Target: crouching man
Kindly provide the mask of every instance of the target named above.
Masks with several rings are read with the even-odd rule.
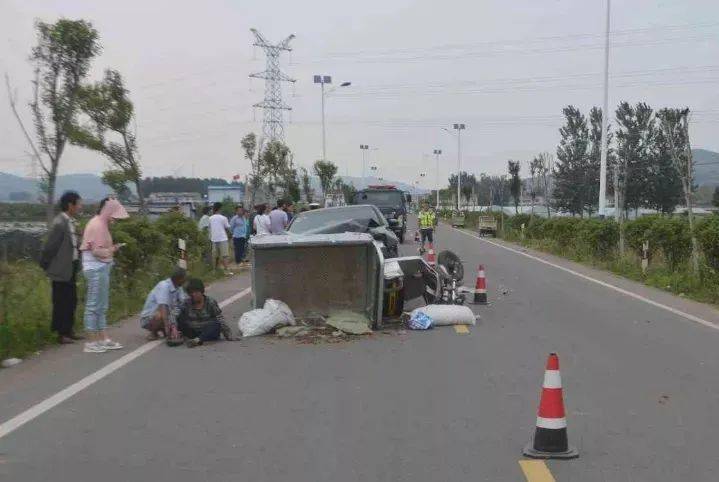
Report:
[[[177,318],[186,298],[182,287],[186,280],[187,274],[185,269],[177,268],[170,278],[158,282],[147,297],[140,317],[141,327],[149,331],[148,340],[157,340],[161,331],[163,333],[169,346],[176,346],[183,343],[177,325]]]
[[[228,341],[233,339],[230,328],[226,323],[221,310],[216,300],[206,295],[203,282],[199,279],[189,279],[187,286],[188,299],[184,302],[178,318],[178,327],[183,336],[188,347],[193,347],[201,345],[205,342],[219,340],[221,333]]]

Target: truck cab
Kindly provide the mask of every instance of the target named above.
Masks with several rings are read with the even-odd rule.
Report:
[[[411,196],[398,189],[393,185],[370,185],[365,189],[361,190],[356,193],[351,201],[352,204],[368,204],[376,206],[386,218],[390,227],[403,244],[407,228],[407,219],[408,205],[411,201]]]

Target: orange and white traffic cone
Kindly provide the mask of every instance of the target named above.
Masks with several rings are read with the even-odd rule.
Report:
[[[429,246],[426,257],[426,262],[431,266],[435,266],[436,264],[436,257],[435,252],[433,248],[433,244],[430,243]]]
[[[578,457],[579,453],[576,448],[569,446],[567,434],[567,425],[564,408],[561,378],[557,353],[551,353],[548,357],[536,423],[536,430],[533,440],[524,448],[523,453],[526,457],[541,459],[569,459]]]
[[[479,265],[474,295],[474,304],[482,304],[486,306],[487,302],[486,277],[485,276],[484,265]]]

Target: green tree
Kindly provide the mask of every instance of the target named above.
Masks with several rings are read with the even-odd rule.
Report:
[[[589,194],[587,185],[589,134],[586,117],[576,108],[570,105],[563,109],[566,123],[560,130],[561,139],[557,151],[557,162],[554,167],[554,201],[558,209],[583,216],[587,198]]]
[[[251,164],[251,172],[248,182],[251,194],[250,199],[250,204],[254,207],[256,194],[263,182],[266,171],[262,154],[262,142],[258,142],[257,136],[253,133],[249,133],[240,141],[245,154],[245,158],[249,160]]]
[[[332,184],[333,179],[337,173],[338,169],[336,165],[330,161],[317,160],[314,164],[313,168],[315,174],[319,177],[321,186],[323,191],[323,194],[327,194]]]
[[[301,175],[302,193],[303,192],[308,203],[313,203],[312,194],[313,194],[311,186],[311,180],[308,172],[306,168],[302,167],[301,170],[302,174]]]
[[[88,74],[92,61],[101,51],[97,32],[89,21],[61,19],[52,24],[39,21],[35,25],[37,41],[29,60],[34,64],[33,99],[30,104],[35,127],[35,141],[23,124],[17,108],[16,96],[11,87],[7,75],[6,80],[11,107],[36,160],[42,171],[42,185],[45,189],[46,217],[48,224],[53,220],[56,184],[60,162],[69,138],[78,108],[78,97],[82,81]]]
[[[692,268],[695,275],[699,275],[699,250],[695,227],[695,222],[693,214],[694,170],[689,131],[689,109],[671,109],[665,108],[658,113],[663,132],[666,137],[672,162],[681,180],[687,211],[689,230],[689,235],[691,239],[691,248]]]
[[[639,103],[633,106],[626,102],[621,102],[616,112],[617,122],[617,152],[619,167],[620,195],[620,202],[625,213],[630,209],[637,209],[647,203],[647,186],[650,181],[651,173],[650,168],[652,161],[656,138],[658,132],[651,107],[645,103]]]
[[[682,188],[680,176],[674,167],[671,155],[671,149],[667,138],[663,130],[659,129],[655,138],[655,145],[652,150],[651,161],[648,167],[648,179],[645,189],[646,206],[665,214],[671,214],[680,203],[682,198]]]
[[[131,196],[131,192],[127,185],[129,180],[124,171],[117,169],[111,169],[103,172],[102,175],[102,182],[113,190],[118,199],[124,202],[128,202]]]
[[[120,73],[114,70],[107,69],[102,81],[91,85],[81,87],[78,96],[80,110],[86,118],[75,124],[70,137],[72,143],[102,153],[111,161],[114,170],[120,171],[126,180],[134,184],[141,212],[145,212],[145,205],[141,182],[142,176],[135,133],[131,124],[134,118],[134,107]],[[108,140],[108,134],[114,136],[116,140]]]
[[[515,209],[515,213],[518,214],[519,213],[518,208],[521,199],[522,183],[520,176],[520,172],[521,166],[519,161],[508,160],[508,172],[510,176],[509,186],[511,195],[514,201]]]

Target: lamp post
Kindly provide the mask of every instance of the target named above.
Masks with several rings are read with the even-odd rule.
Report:
[[[458,160],[457,183],[457,207],[458,213],[460,210],[460,205],[461,183],[461,131],[466,128],[465,124],[461,123],[457,124],[453,124],[453,128],[457,131],[457,152]]]
[[[366,152],[369,148],[369,145],[360,144],[360,148],[362,152],[362,171],[363,189],[366,188],[367,183],[366,178],[365,163],[366,165]]]
[[[322,123],[322,160],[324,161],[327,159],[326,154],[326,140],[325,107],[325,97],[339,87],[346,87],[351,85],[351,82],[343,82],[337,87],[326,92],[325,89],[325,84],[332,84],[332,77],[327,75],[314,75],[313,79],[315,84],[321,84],[321,101]]]
[[[439,157],[442,153],[442,149],[434,149],[433,152],[436,158],[436,177],[435,181],[436,189],[436,209],[439,210]]]
[[[598,211],[600,217],[604,217],[606,210],[606,188],[607,166],[608,142],[608,136],[607,127],[608,123],[609,87],[609,62],[610,34],[611,0],[607,0],[606,5],[606,24],[605,41],[604,86],[604,92],[602,118],[602,129],[600,159],[600,181]],[[616,211],[619,206],[615,206]]]

